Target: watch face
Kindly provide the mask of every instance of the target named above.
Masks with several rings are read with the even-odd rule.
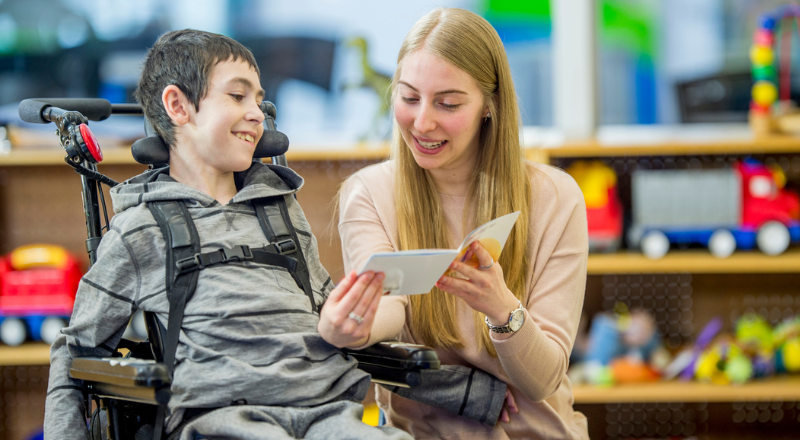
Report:
[[[518,309],[513,312],[508,325],[511,331],[514,332],[518,331],[522,326],[524,321],[525,315],[524,310]]]

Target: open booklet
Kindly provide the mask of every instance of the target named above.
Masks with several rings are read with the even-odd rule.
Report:
[[[477,240],[491,255],[496,262],[520,213],[516,211],[487,222],[469,233],[456,250],[438,249],[426,249],[391,252],[381,252],[372,254],[363,267],[359,270],[359,274],[369,271],[381,272],[385,273],[384,288],[390,295],[408,295],[428,293],[434,286],[436,282],[447,270],[450,264],[457,259],[475,267],[479,266],[476,256],[468,254],[469,246]]]

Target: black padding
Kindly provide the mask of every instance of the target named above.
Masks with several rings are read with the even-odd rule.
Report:
[[[138,140],[134,142],[131,148],[132,156],[138,163],[150,165],[165,164],[169,163],[169,149],[159,136],[150,136]]]
[[[150,165],[165,164],[169,162],[169,148],[157,134],[147,118],[145,118],[145,133],[147,137],[133,142],[132,151],[133,158],[139,163]],[[270,130],[266,123],[274,119],[276,112],[275,106],[271,102],[263,101],[261,107],[265,114],[265,130],[256,146],[253,157],[260,158],[280,156],[286,153],[289,147],[289,140],[285,134],[276,130]]]
[[[20,103],[18,111],[20,118],[26,122],[47,124],[49,121],[42,116],[42,112],[49,107],[53,107],[68,111],[77,111],[91,121],[101,121],[107,119],[112,113],[112,106],[108,100],[97,98],[37,98],[24,100]]]

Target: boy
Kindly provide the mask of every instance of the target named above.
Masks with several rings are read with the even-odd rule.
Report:
[[[263,132],[259,70],[249,49],[226,37],[190,29],[163,34],[149,51],[136,95],[151,123],[170,148],[170,167],[148,171],[110,190],[116,214],[99,248],[97,261],[81,281],[71,321],[51,348],[51,366],[45,417],[45,438],[88,438],[79,383],[67,376],[73,357],[108,357],[117,345],[132,313],[138,309],[155,312],[160,322],[167,327],[169,308],[165,287],[166,243],[148,204],[181,199],[197,229],[202,253],[248,244],[253,250],[269,244],[255,211],[254,202],[269,197],[282,196],[307,262],[311,290],[303,291],[286,269],[245,261],[209,266],[199,271],[196,290],[185,306],[175,360],[167,430],[183,439],[206,438],[372,438],[405,439],[410,436],[393,428],[373,428],[361,423],[362,404],[370,378],[337,348],[365,342],[382,292],[382,274],[348,275],[336,289],[319,261],[316,242],[298,204],[290,196],[302,187],[302,179],[290,170],[251,162],[255,146]]]

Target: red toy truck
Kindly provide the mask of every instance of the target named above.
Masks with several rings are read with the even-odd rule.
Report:
[[[0,259],[0,341],[7,345],[19,345],[27,339],[41,340],[49,344],[53,342],[58,333],[66,324],[71,314],[77,289],[82,273],[79,262],[63,248],[51,245],[31,245],[18,248]]]

